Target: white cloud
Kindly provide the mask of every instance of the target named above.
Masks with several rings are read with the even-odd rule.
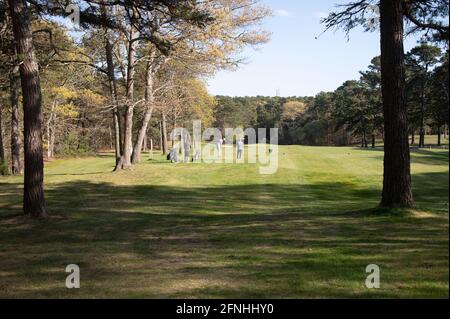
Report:
[[[274,11],[277,16],[285,17],[289,17],[293,16],[293,13],[289,11],[282,9],[278,9]]]

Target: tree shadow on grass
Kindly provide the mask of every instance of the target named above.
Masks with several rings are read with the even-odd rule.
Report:
[[[418,149],[411,153],[416,154],[420,156],[413,156],[412,159],[412,163],[418,163],[428,165],[432,164],[435,165],[448,165],[449,163],[449,154],[448,150],[444,151],[432,151],[424,149]]]
[[[141,185],[126,186],[80,181],[72,181],[50,188],[46,191],[48,207],[54,217],[46,222],[25,221],[13,216],[21,211],[13,196],[21,188],[14,184],[0,184],[2,199],[0,226],[0,296],[7,297],[209,297],[260,298],[341,297],[353,298],[394,297],[448,297],[448,217],[444,214],[434,214],[420,218],[406,212],[399,214],[378,214],[372,208],[378,200],[379,189],[360,189],[353,184],[331,183],[304,185],[261,184],[191,188]],[[448,202],[448,186],[435,181],[445,180],[445,174],[424,174],[414,176],[424,190],[416,196],[427,205],[433,201]],[[372,262],[382,268],[382,288],[375,291],[365,289],[365,267]],[[82,274],[82,289],[65,289],[65,266],[72,263],[79,264]]]

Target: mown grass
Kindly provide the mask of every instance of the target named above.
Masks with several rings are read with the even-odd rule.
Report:
[[[222,297],[249,298],[449,298],[448,152],[439,150],[425,150],[413,152],[413,179],[417,208],[413,210],[377,210],[382,178],[382,151],[347,148],[329,148],[289,146],[280,148],[280,167],[275,175],[259,175],[257,166],[249,164],[169,164],[159,157],[151,161],[146,159],[129,172],[111,173],[113,159],[108,153],[88,158],[57,160],[46,165],[46,187],[47,205],[52,218],[45,222],[27,220],[21,216],[21,177],[1,177],[0,185],[0,297],[61,298],[96,297],[155,298],[218,298]],[[381,267],[381,289],[370,290],[365,287],[365,266],[375,263]],[[74,263],[81,267],[81,289],[65,289],[65,266]]]
[[[438,136],[436,135],[426,135],[425,138],[425,145],[428,146],[437,146],[438,140]],[[447,147],[449,144],[449,140],[448,136],[445,136],[441,135],[441,145],[444,146],[446,145]],[[417,135],[415,137],[415,144],[413,145],[417,146],[419,142],[421,136]]]

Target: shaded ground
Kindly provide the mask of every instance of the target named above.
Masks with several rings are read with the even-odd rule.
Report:
[[[260,176],[256,167],[248,164],[242,165],[167,164],[161,161],[147,161],[130,172],[110,173],[112,158],[108,156],[56,161],[48,164],[46,178],[48,207],[53,217],[47,222],[27,221],[20,214],[21,191],[20,178],[0,178],[0,297],[189,297],[307,298],[342,297],[358,298],[391,297],[448,297],[448,152],[432,150],[413,153],[414,188],[418,207],[413,211],[383,211],[374,209],[379,199],[382,165],[382,152],[340,148],[283,147],[280,151],[280,167],[276,175]],[[381,290],[365,289],[365,267],[373,262],[381,267]],[[65,289],[65,265],[76,263],[81,267],[81,289]]]

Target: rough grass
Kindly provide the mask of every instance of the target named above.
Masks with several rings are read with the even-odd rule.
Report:
[[[413,210],[377,210],[382,178],[382,151],[346,148],[280,147],[280,166],[277,174],[269,176],[259,175],[257,167],[249,164],[236,165],[168,164],[159,157],[151,161],[146,159],[131,172],[111,173],[113,158],[107,154],[86,158],[54,161],[46,165],[46,187],[47,205],[52,217],[49,221],[30,221],[21,216],[21,177],[0,177],[0,297],[49,298],[53,297],[200,298],[428,298],[449,298],[448,151],[424,150],[413,153],[413,179],[417,208]],[[81,267],[81,289],[65,289],[65,265],[76,263]],[[365,287],[365,266],[374,263],[381,267],[381,289],[369,290]]]

